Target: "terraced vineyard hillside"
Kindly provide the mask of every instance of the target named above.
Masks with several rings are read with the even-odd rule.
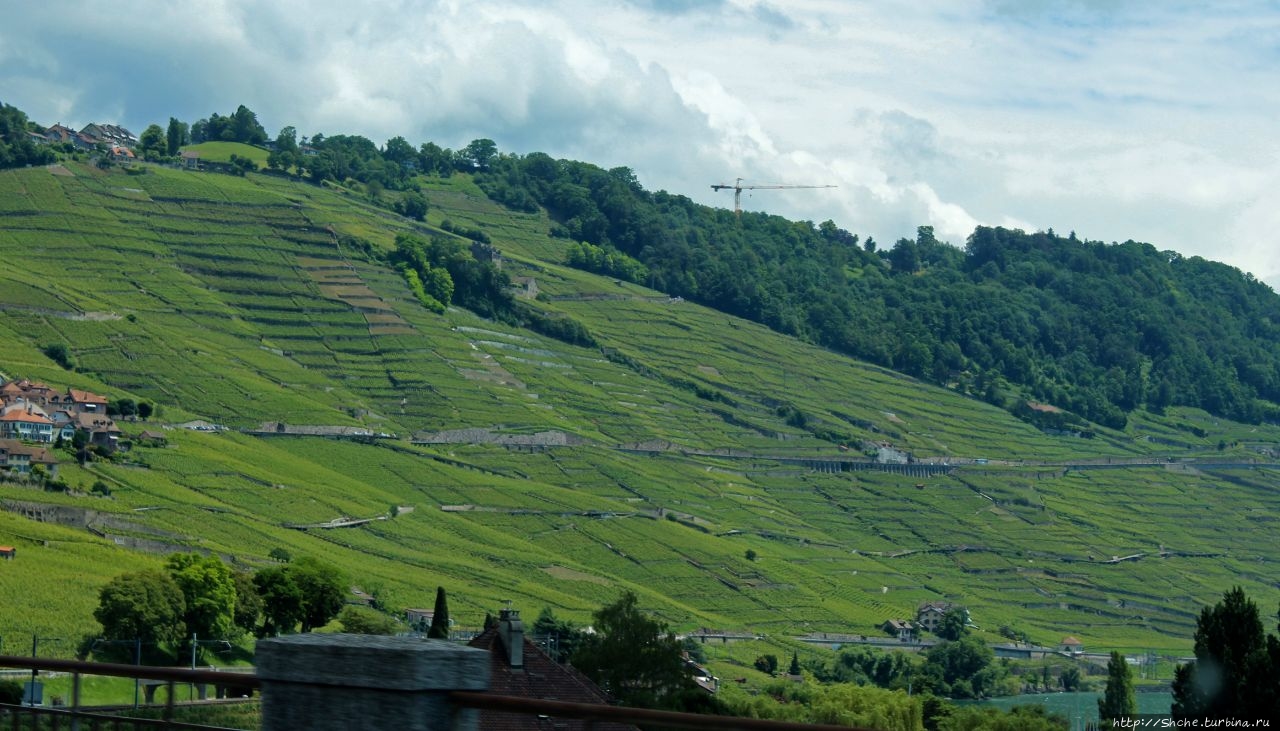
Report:
[[[1280,468],[1267,461],[1280,429],[1231,424],[1188,409],[1134,416],[1125,432],[1101,430],[1094,439],[1049,436],[983,403],[777,335],[761,327],[634,285],[569,269],[545,215],[511,213],[488,201],[466,176],[423,181],[432,208],[425,224],[399,217],[350,192],[251,174],[248,178],[148,167],[142,175],[70,164],[0,173],[0,373],[160,404],[152,423],[125,423],[126,433],[165,429],[165,446],[136,445],[123,462],[79,464],[60,452],[67,495],[0,482],[0,543],[18,546],[18,560],[0,564],[0,636],[78,637],[92,631],[97,587],[117,573],[157,564],[166,551],[192,548],[217,552],[244,566],[264,565],[275,547],[332,561],[393,609],[429,605],[437,584],[449,587],[452,614],[473,625],[507,599],[534,612],[545,605],[578,622],[626,588],[679,630],[707,627],[788,636],[817,632],[873,634],[884,619],[912,616],[922,600],[963,602],[984,631],[1011,626],[1048,645],[1071,633],[1090,646],[1188,651],[1196,612],[1237,583],[1267,607],[1280,599],[1280,545],[1271,537],[1280,514]],[[443,219],[488,233],[513,279],[536,282],[536,308],[583,323],[602,347],[575,347],[453,308],[439,316],[420,306],[399,273],[382,262],[397,233],[441,234]],[[911,466],[866,468],[879,444],[912,454]],[[65,344],[77,368],[66,371],[43,353],[50,344]],[[196,418],[227,429],[203,432],[177,427]],[[110,486],[110,499],[87,494],[98,479]]]

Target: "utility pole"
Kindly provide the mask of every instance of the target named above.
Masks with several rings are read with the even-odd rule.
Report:
[[[29,698],[30,705],[35,706],[35,691],[37,682],[38,670],[33,667],[31,676]],[[33,632],[32,643],[32,658],[37,659],[38,643],[39,639],[37,634]]]
[[[140,636],[135,636],[135,666],[140,666],[141,654],[141,641]],[[134,709],[136,710],[139,706],[140,678],[135,676],[135,688]]]

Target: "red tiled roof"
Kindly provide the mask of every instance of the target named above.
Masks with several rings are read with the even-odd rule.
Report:
[[[46,424],[52,424],[52,420],[40,414],[30,413],[23,409],[13,409],[8,412],[0,416],[0,421],[29,423]]]
[[[502,695],[580,703],[609,704],[607,696],[586,677],[571,667],[559,665],[527,638],[523,639],[523,668],[512,668],[509,664],[496,628],[490,628],[471,640],[467,645],[489,651],[491,666],[490,692]],[[479,727],[489,731],[531,731],[550,727],[534,715],[481,710]],[[567,719],[553,719],[551,727],[558,729],[584,730],[588,728],[587,722]],[[589,728],[600,731],[636,731],[636,727],[623,724],[597,722]]]
[[[90,392],[68,388],[68,395],[77,403],[82,403],[107,404],[107,398]]]

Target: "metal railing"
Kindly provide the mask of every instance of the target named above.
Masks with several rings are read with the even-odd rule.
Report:
[[[870,731],[854,727],[819,724],[808,724],[770,720],[645,709],[630,707],[568,702],[499,695],[484,692],[456,691],[450,693],[450,699],[459,706],[472,709],[510,712],[564,719],[638,725],[646,727],[664,727],[690,729],[711,729],[745,731]]]
[[[71,704],[66,707],[50,707],[0,704],[0,730],[43,729],[79,731],[96,731],[100,729],[174,729],[209,730],[222,728],[174,720],[177,685],[212,686],[250,693],[260,687],[260,680],[251,673],[226,672],[41,658],[36,658],[0,655],[0,667],[20,668],[26,670],[67,673],[72,676]],[[115,677],[163,682],[167,690],[162,719],[138,718],[107,713],[101,706],[87,711],[80,702],[83,675]],[[115,706],[114,711],[128,706]]]
[[[175,685],[210,685],[250,692],[261,689],[261,681],[256,674],[50,659],[0,655],[0,667],[68,673],[73,679],[70,707],[64,708],[0,705],[0,731],[59,731],[64,728],[73,731],[164,729],[200,731],[232,731],[223,727],[182,722],[174,719],[174,708],[190,704],[175,704]],[[546,700],[473,691],[453,691],[447,696],[456,707],[486,711],[526,714],[546,718],[585,721],[588,728],[595,723],[620,724],[700,730],[779,731],[850,731],[851,727],[665,711],[618,706]],[[83,675],[164,681],[168,689],[161,719],[136,718],[104,713],[102,708],[87,710],[80,706],[81,679]]]

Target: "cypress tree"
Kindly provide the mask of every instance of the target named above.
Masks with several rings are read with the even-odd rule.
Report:
[[[436,639],[448,639],[449,633],[449,620],[446,593],[444,587],[438,585],[432,621],[427,636]]]
[[[1132,671],[1123,655],[1117,651],[1112,651],[1108,664],[1108,676],[1104,696],[1098,700],[1099,716],[1107,728],[1111,728],[1115,720],[1136,715],[1137,707]]]

